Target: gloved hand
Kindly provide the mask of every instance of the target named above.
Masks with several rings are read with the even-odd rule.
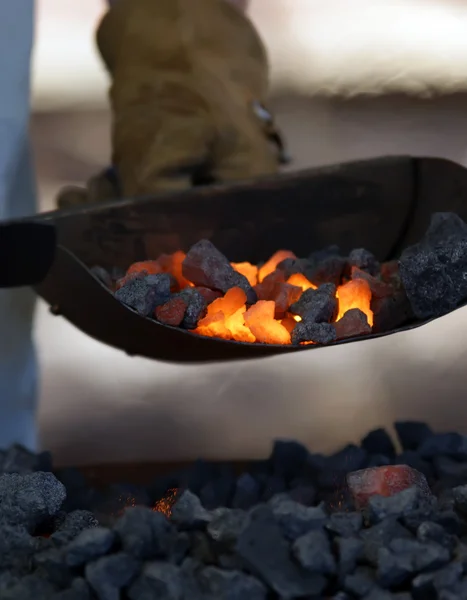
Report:
[[[106,172],[93,178],[87,190],[69,189],[61,194],[58,201],[60,207],[124,196],[131,197],[172,190],[182,190],[200,183],[237,181],[277,173],[284,158],[283,149],[272,118],[264,107],[268,91],[269,76],[266,52],[254,27],[239,9],[247,4],[239,0],[157,0],[116,0],[100,24],[97,33],[98,48],[112,80],[110,98],[113,115],[113,164],[117,177],[112,184]]]

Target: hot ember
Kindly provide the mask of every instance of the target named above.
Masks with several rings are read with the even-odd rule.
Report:
[[[248,262],[232,263],[209,240],[200,240],[186,254],[180,251],[151,260],[134,263],[128,269],[124,277],[116,282],[115,297],[142,315],[169,326],[180,327],[198,335],[239,342],[288,345],[325,344],[338,340],[385,330],[388,317],[392,327],[400,325],[410,317],[406,302],[393,303],[395,298],[406,298],[399,278],[397,263],[379,263],[371,253],[363,249],[357,249],[343,257],[336,246],[314,253],[304,259],[287,250],[279,250],[263,264],[255,265]],[[393,305],[398,306],[395,321]]]

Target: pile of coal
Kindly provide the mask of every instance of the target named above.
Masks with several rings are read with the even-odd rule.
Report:
[[[388,331],[402,326],[414,318],[399,276],[398,264],[394,261],[380,264],[370,252],[364,249],[355,249],[345,257],[335,245],[312,254],[306,259],[297,258],[292,252],[280,251],[263,265],[255,266],[248,263],[232,264],[209,240],[200,240],[185,254],[181,252],[131,265],[126,274],[116,281],[105,270],[95,267],[94,274],[112,290],[118,300],[140,314],[166,325],[194,330],[201,324],[205,335],[217,336],[219,320],[208,309],[209,305],[236,287],[242,290],[244,300],[233,306],[230,313],[223,307],[218,308],[226,322],[227,339],[268,343],[305,343],[326,344],[334,341],[368,334]],[[236,336],[235,327],[229,338],[229,317],[239,309],[246,311],[242,325],[247,324],[253,333],[254,323],[261,319],[266,328],[272,325],[276,332],[275,336],[261,336],[257,329],[252,339],[243,332]],[[213,322],[217,325],[211,334],[207,326]],[[338,315],[343,306],[347,307],[345,314]],[[271,314],[266,309],[266,304],[272,304]]]
[[[252,462],[242,474],[235,473],[231,465],[197,461],[190,467],[159,478],[144,488],[122,484],[101,492],[88,487],[79,472],[69,468],[52,474],[48,455],[36,456],[16,446],[0,454],[0,596],[3,600],[248,600],[354,600],[458,600],[467,597],[467,437],[456,433],[436,434],[424,423],[396,422],[399,452],[387,432],[381,429],[370,432],[358,445],[349,445],[331,456],[315,454],[296,441],[277,441],[268,460]]]

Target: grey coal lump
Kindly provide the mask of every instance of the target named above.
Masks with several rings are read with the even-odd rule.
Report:
[[[201,240],[192,246],[187,253],[182,265],[182,272],[184,277],[196,285],[219,291],[226,293],[231,287],[239,287],[247,294],[247,302],[251,304],[255,303],[257,299],[256,294],[245,276],[237,272],[232,266],[227,258],[208,240]]]
[[[157,307],[166,303],[171,298],[171,285],[172,281],[170,275],[165,273],[150,275],[143,277],[138,276],[131,279],[123,286],[115,292],[115,297],[124,304],[132,308],[142,316],[147,317],[151,315]]]
[[[400,258],[399,265],[401,279],[415,316],[420,319],[426,319],[441,316],[451,311],[467,299],[467,224],[454,213],[435,213],[432,218],[428,231],[420,242],[404,250]]]

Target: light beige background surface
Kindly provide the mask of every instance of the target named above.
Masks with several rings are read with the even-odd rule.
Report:
[[[297,437],[314,449],[328,450],[364,434],[369,428],[392,422],[396,418],[424,418],[440,429],[455,427],[467,431],[466,387],[467,381],[467,308],[415,331],[378,340],[246,363],[184,367],[131,358],[84,336],[61,318],[52,317],[40,302],[35,333],[42,367],[41,431],[43,448],[51,449],[62,464],[152,459],[156,460],[207,457],[242,457],[266,455],[274,437]],[[296,168],[387,154],[441,155],[467,165],[467,98],[460,93],[429,100],[403,95],[349,100],[298,95],[303,81],[311,88],[313,62],[304,63],[291,23],[301,23],[301,38],[311,48],[334,39],[324,56],[336,59],[320,65],[321,72],[328,73],[340,94],[347,93],[356,81],[376,91],[405,65],[407,75],[400,87],[409,92],[414,77],[452,89],[454,79],[461,90],[467,76],[467,61],[462,58],[463,42],[453,35],[453,18],[466,20],[466,2],[405,2],[388,28],[387,2],[363,1],[355,2],[295,0],[295,12],[285,0],[253,0],[253,16],[267,36],[278,74],[286,63],[294,74],[291,91],[273,100],[277,118],[288,138]],[[105,109],[105,82],[88,36],[102,7],[97,0],[82,0],[79,17],[72,17],[77,3],[70,0],[42,0],[38,42],[41,61],[36,56],[35,114],[32,127],[43,209],[51,207],[55,192],[63,183],[80,182],[108,160],[108,115]],[[411,29],[397,46],[391,32],[415,21],[414,10],[425,11],[425,22],[438,10],[437,40],[444,39],[444,51],[435,50],[426,27],[415,39]],[[387,64],[364,62],[360,48],[378,48],[378,56],[389,56]],[[62,52],[53,51],[50,35],[68,21],[68,30],[56,43],[63,43]],[[350,59],[345,63],[345,45],[353,44],[361,64],[355,70]],[[449,71],[432,57],[457,56]],[[344,77],[346,68],[354,77]]]

